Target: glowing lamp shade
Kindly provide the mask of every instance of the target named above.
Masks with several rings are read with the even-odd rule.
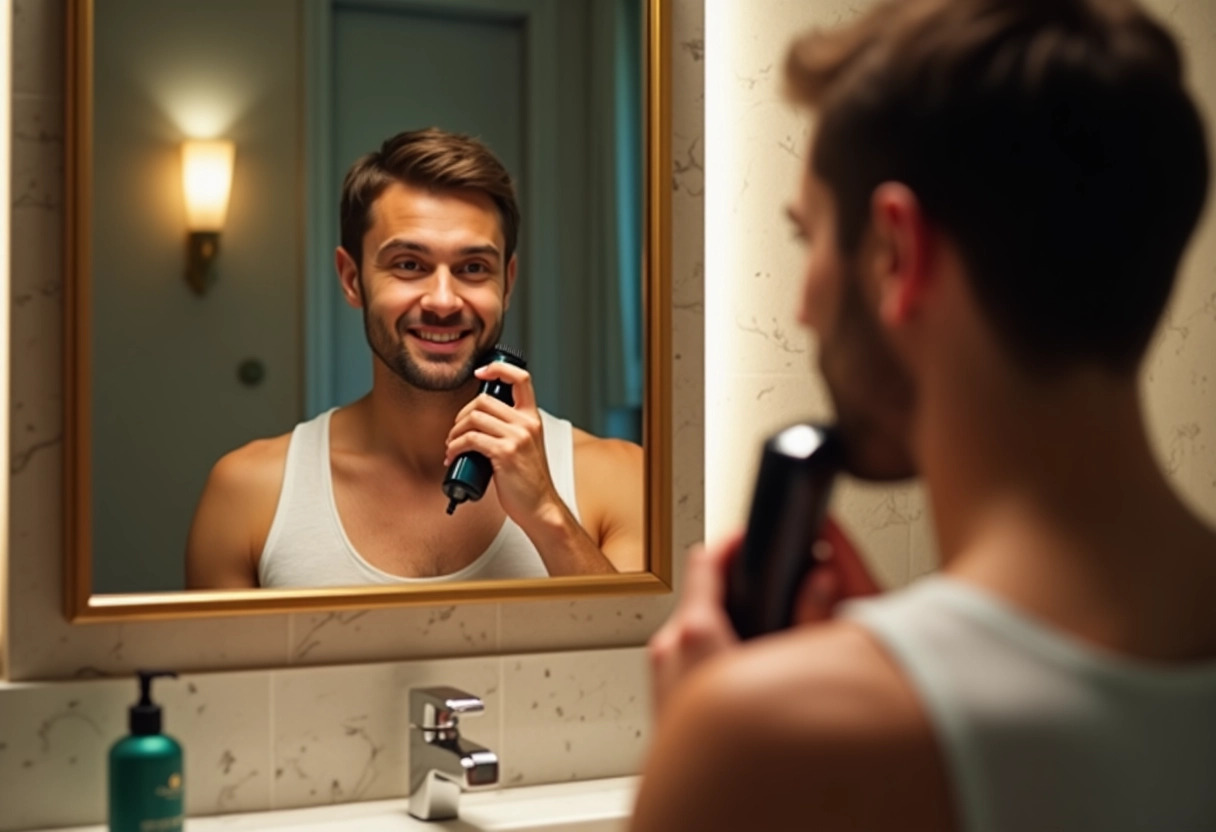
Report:
[[[182,165],[187,224],[189,231],[221,231],[227,213],[231,184],[235,149],[232,141],[187,141],[182,144]]]
[[[187,224],[187,256],[186,279],[191,288],[199,295],[205,294],[214,281],[212,264],[218,253],[219,235],[225,221],[231,188],[234,157],[234,145],[232,141],[215,140],[211,141],[185,141],[182,146],[182,172]]]

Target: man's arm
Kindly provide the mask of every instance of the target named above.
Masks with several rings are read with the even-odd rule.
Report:
[[[830,518],[820,539],[831,547],[802,590],[798,620],[813,623],[741,644],[723,608],[728,564],[741,547],[742,533],[708,548],[696,545],[688,555],[678,606],[650,643],[657,733],[645,771],[632,832],[661,832],[805,828],[824,830],[949,830],[955,828],[945,775],[931,730],[915,694],[883,648],[856,622],[828,620],[838,601],[877,590],[856,550]]]
[[[859,626],[847,621],[803,627],[729,652],[702,665],[675,694],[659,722],[635,810],[631,832],[733,832],[744,829],[813,829],[817,832],[858,832],[898,830],[947,832],[955,827],[946,778],[931,730],[911,689],[880,647]]]
[[[286,436],[277,439],[256,441],[222,457],[211,470],[195,513],[187,541],[186,558],[186,581],[188,589],[227,589],[254,588],[258,587],[257,564],[274,512],[282,482],[286,451]]]
[[[644,462],[643,449],[634,443],[617,439],[601,439],[576,429],[574,445],[574,465],[576,496],[584,528],[617,572],[637,572],[645,569],[644,489]]]

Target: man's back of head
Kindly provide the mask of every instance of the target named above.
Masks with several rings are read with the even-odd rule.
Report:
[[[805,35],[788,51],[786,73],[791,96],[816,110],[818,122],[811,168],[832,190],[840,213],[839,244],[846,253],[855,251],[869,218],[871,193],[882,181],[901,181],[916,193],[928,218],[959,244],[981,309],[1014,356],[1031,370],[1048,371],[1084,362],[1127,373],[1139,363],[1170,292],[1180,256],[1200,214],[1207,187],[1208,166],[1201,120],[1183,85],[1181,56],[1170,34],[1129,0],[887,0],[846,28]]]

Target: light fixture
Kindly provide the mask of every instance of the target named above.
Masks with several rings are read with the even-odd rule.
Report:
[[[204,294],[212,282],[212,262],[218,252],[219,236],[224,224],[230,195],[235,150],[233,142],[224,140],[192,141],[182,143],[182,171],[188,234],[186,277],[188,283],[198,295]]]

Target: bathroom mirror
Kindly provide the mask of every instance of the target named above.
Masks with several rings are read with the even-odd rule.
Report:
[[[664,0],[215,0],[200,4],[137,0],[68,0],[67,35],[65,382],[66,614],[74,621],[177,617],[664,592],[670,590],[670,403],[668,3]],[[342,177],[354,160],[399,131],[433,126],[479,137],[503,161],[516,185],[521,211],[517,276],[501,338],[525,352],[539,406],[597,437],[615,437],[641,444],[641,482],[613,484],[621,492],[635,487],[642,512],[640,570],[607,574],[285,588],[185,589],[186,540],[209,472],[220,458],[254,440],[287,435],[297,424],[362,397],[371,387],[372,360],[361,312],[345,303],[335,268]],[[188,156],[213,166],[201,179],[221,196],[219,208],[187,203]]]

